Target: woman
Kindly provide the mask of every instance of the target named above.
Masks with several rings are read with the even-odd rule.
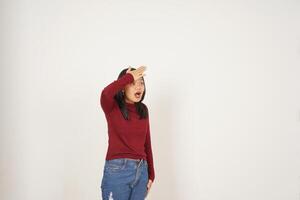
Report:
[[[105,87],[101,93],[100,103],[108,124],[108,147],[101,184],[102,200],[142,200],[147,196],[155,177],[151,144],[149,118],[148,107],[142,102],[145,96],[146,89],[143,76],[145,76],[144,72],[146,69],[145,65],[136,69],[130,67],[122,70],[117,79]]]

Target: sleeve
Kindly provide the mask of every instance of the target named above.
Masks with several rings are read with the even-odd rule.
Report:
[[[152,151],[151,142],[150,129],[149,116],[148,117],[148,126],[146,136],[145,147],[145,151],[147,156],[148,170],[148,178],[153,182],[155,178],[155,173],[153,161],[153,155]],[[149,115],[149,111],[148,114]]]
[[[108,114],[113,108],[115,101],[114,97],[118,91],[119,91],[125,87],[128,84],[134,81],[134,78],[132,74],[128,73],[127,73],[124,75],[119,79],[114,81],[108,85],[102,90],[100,98],[100,104],[105,114]]]

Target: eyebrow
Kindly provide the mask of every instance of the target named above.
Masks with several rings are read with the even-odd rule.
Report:
[[[144,81],[141,77],[140,79],[138,79],[135,81],[133,82],[135,83],[139,81],[143,83],[144,83]]]

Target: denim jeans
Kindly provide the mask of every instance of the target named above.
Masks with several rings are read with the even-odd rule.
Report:
[[[105,162],[101,184],[102,200],[144,200],[146,195],[147,190],[148,176],[148,165],[146,160],[142,159],[118,158],[119,159],[106,160]]]

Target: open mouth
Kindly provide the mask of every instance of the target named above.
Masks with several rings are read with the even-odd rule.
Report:
[[[141,92],[136,92],[135,95],[136,98],[140,98],[142,94]]]

